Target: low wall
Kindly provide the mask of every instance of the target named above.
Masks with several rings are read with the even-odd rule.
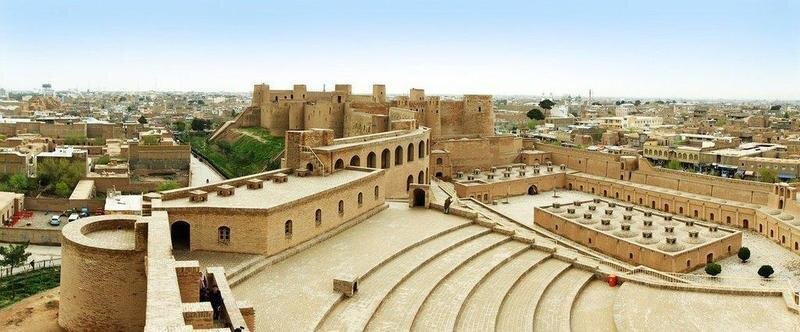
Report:
[[[50,229],[37,229],[13,227],[0,227],[0,242],[11,243],[24,243],[29,242],[30,244],[43,245],[60,245],[61,241],[61,230],[56,228]]]

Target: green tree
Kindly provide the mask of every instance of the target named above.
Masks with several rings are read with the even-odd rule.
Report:
[[[758,176],[760,181],[763,182],[769,183],[773,183],[777,182],[777,174],[774,170],[767,168],[760,168],[758,171]]]
[[[634,105],[637,106],[641,105],[641,101],[639,100],[635,100]]]
[[[176,131],[181,132],[185,131],[186,129],[186,123],[183,121],[176,121],[173,125]]]
[[[145,116],[143,115],[141,115],[138,119],[137,121],[141,124],[147,124],[148,122]]]
[[[143,136],[142,139],[142,144],[145,145],[155,145],[159,144],[160,140],[160,137],[158,136],[153,135],[149,135],[147,136]]]
[[[770,108],[770,110],[774,110],[776,111],[781,109],[781,105],[772,105]]]
[[[757,270],[758,275],[764,278],[768,278],[774,273],[774,269],[769,265],[763,265]]]
[[[67,183],[63,182],[57,182],[55,186],[54,192],[58,197],[67,198],[71,195],[71,191],[70,187]]]
[[[208,128],[210,128],[211,124],[211,121],[198,118],[194,118],[191,122],[190,126],[193,131],[202,131]]]
[[[740,262],[744,263],[750,258],[751,254],[751,253],[748,247],[742,247],[738,250],[737,255],[737,257],[742,261]]]
[[[682,168],[680,162],[677,160],[669,160],[665,166],[665,168],[675,170],[681,170]]]
[[[526,125],[529,130],[534,130],[539,125],[539,121],[532,119],[531,119],[527,121]]]
[[[157,191],[164,191],[176,189],[181,187],[179,183],[173,180],[169,180],[162,183],[158,186]]]
[[[543,109],[548,110],[552,109],[553,106],[555,106],[555,103],[549,99],[545,99],[541,101],[538,103],[539,107]]]
[[[543,120],[545,117],[543,113],[540,109],[536,108],[534,108],[527,112],[527,114],[526,114],[529,119],[536,120]]]
[[[94,164],[97,165],[105,165],[109,163],[110,161],[110,157],[107,155],[103,155],[94,160]]]
[[[721,273],[722,269],[720,265],[712,262],[713,263],[708,263],[705,267],[705,272],[711,276],[715,276]]]
[[[0,263],[4,266],[10,267],[11,272],[13,273],[13,269],[16,267],[22,266],[27,260],[30,256],[32,254],[25,251],[30,243],[22,243],[24,244],[13,245],[13,244],[6,247],[0,247],[0,256],[3,256],[0,259]]]
[[[70,192],[85,175],[85,164],[81,161],[71,161],[64,158],[50,158],[37,163],[37,177],[39,184],[46,192],[55,194],[60,197],[68,197]],[[56,188],[60,182],[62,184],[60,188]]]
[[[8,181],[9,185],[9,190],[10,188],[13,192],[22,193],[26,193],[30,186],[27,176],[20,174],[15,174],[10,177]]]
[[[85,144],[86,140],[86,136],[85,136],[78,134],[69,134],[65,136],[64,140],[64,144],[69,145],[81,145]]]

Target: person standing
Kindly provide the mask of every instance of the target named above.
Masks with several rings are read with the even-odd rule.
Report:
[[[215,285],[211,288],[210,300],[213,311],[213,319],[218,320],[220,316],[220,313],[223,302],[219,288]]]
[[[448,196],[445,201],[444,204],[444,212],[445,214],[449,214],[450,205],[452,204],[452,198]]]

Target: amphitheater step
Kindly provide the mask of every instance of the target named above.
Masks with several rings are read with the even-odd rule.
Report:
[[[571,266],[567,263],[556,259],[550,258],[540,264],[517,280],[511,288],[505,295],[503,300],[495,323],[496,331],[520,331],[529,332],[533,330],[534,315],[537,304],[548,285],[556,279]]]
[[[359,282],[359,295],[340,302],[328,313],[317,329],[323,331],[363,330],[372,314],[392,288],[407,278],[415,271],[428,262],[483,235],[487,234],[491,230],[475,225],[456,230],[440,236],[426,243],[410,249],[388,261]]]
[[[589,281],[594,277],[592,273],[574,268],[571,268],[550,284],[545,291],[536,307],[534,318],[534,331],[570,331],[570,318],[572,306],[578,294]]]
[[[501,305],[506,294],[519,279],[529,271],[533,270],[539,264],[549,257],[549,254],[535,250],[529,250],[506,264],[486,277],[478,286],[474,288],[471,294],[464,303],[459,313],[455,328],[456,331],[494,331],[496,319],[499,313]]]
[[[591,280],[579,294],[572,309],[571,318],[571,331],[616,331],[616,326],[614,322],[614,303],[619,287],[611,287],[606,283],[600,280]]]
[[[417,314],[411,330],[420,331],[450,331],[454,329],[458,313],[464,302],[469,296],[472,290],[482,282],[487,275],[495,271],[524,253],[530,251],[530,247],[523,243],[514,241],[497,247],[473,259],[442,280],[430,294]]]
[[[490,250],[510,241],[508,237],[495,233],[490,233],[451,250],[425,264],[406,279],[396,285],[383,300],[367,324],[367,330],[380,330],[387,331],[410,330],[414,320],[414,313],[421,307],[429,293],[435,288],[437,284],[464,264]]]

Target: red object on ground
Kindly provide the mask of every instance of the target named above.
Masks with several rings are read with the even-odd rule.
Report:
[[[607,280],[610,287],[616,287],[618,284],[618,278],[616,275],[612,274],[610,275],[609,275]]]

